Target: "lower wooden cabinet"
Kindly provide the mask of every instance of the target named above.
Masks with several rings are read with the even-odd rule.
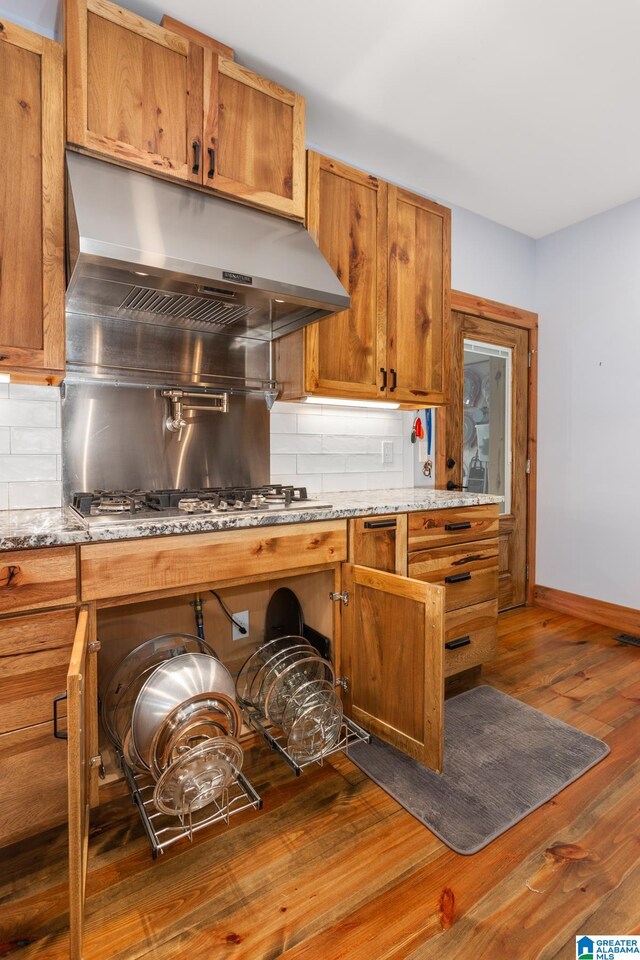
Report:
[[[0,735],[0,847],[10,843],[14,843],[63,822],[67,814],[67,791],[66,746],[65,741],[54,739],[51,721],[15,730]]]
[[[441,584],[446,587],[446,599],[445,603],[447,612],[474,604],[487,601],[497,597],[498,589],[498,539],[436,548],[409,554],[408,571],[410,576],[428,582]]]
[[[497,624],[498,606],[497,599],[459,609],[445,615],[444,650],[444,674],[446,678],[463,671],[479,665],[494,658],[497,653]]]
[[[443,637],[444,629],[444,588],[363,567],[347,564],[343,568],[343,590],[349,597],[343,612],[342,671],[346,681],[346,706],[354,720],[368,730],[414,758],[438,771],[442,769],[444,719]]]
[[[405,576],[407,572],[407,514],[396,514],[354,519],[349,522],[348,542],[349,560],[354,563]]]

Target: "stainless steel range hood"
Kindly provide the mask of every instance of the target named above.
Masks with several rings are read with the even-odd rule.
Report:
[[[263,341],[271,340],[349,307],[349,297],[306,230],[298,223],[75,153],[67,153],[69,278],[66,308],[71,314],[150,324]]]

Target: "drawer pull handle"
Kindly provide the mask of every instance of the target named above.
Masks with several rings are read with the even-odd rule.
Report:
[[[386,391],[387,385],[387,372],[386,368],[381,367],[380,372],[382,375],[382,384],[379,391],[383,392]]]
[[[444,581],[446,585],[447,584],[454,584],[463,582],[471,579],[471,573],[466,572],[445,577]]]
[[[215,150],[212,146],[208,148],[209,162],[208,179],[212,179],[215,175]]]
[[[445,524],[444,530],[448,532],[464,530],[471,529],[472,524],[468,521],[464,522],[454,523]]]
[[[66,701],[67,697],[67,691],[55,697],[53,701],[53,717],[54,737],[63,740],[67,740],[68,736],[67,732],[58,730],[58,702]]]
[[[198,174],[200,165],[200,156],[201,146],[200,141],[194,140],[192,146],[194,157],[192,168],[192,174]]]
[[[445,643],[445,648],[448,650],[452,650],[471,644],[471,639],[469,635],[467,635]]]
[[[391,528],[395,528],[397,523],[396,519],[390,519],[386,520],[370,521],[365,521],[364,524],[365,529],[374,529]]]
[[[10,565],[2,568],[3,574],[0,578],[0,586],[9,587],[20,572],[20,565]],[[6,574],[3,572],[6,571]]]

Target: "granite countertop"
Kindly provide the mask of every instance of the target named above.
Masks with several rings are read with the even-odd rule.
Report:
[[[88,528],[67,509],[0,511],[0,550],[20,549],[139,538],[277,525],[281,524],[340,519],[362,516],[468,506],[501,502],[503,497],[455,491],[451,492],[426,488],[401,488],[389,490],[357,491],[330,494],[325,498],[310,498],[322,502],[331,501],[332,507],[316,510],[285,510],[249,516],[212,514],[195,516],[122,521]]]

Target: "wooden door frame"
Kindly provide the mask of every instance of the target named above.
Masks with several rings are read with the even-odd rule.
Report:
[[[538,370],[538,314],[533,312],[452,289],[451,300],[451,310],[457,312],[528,330],[530,357],[528,388],[527,443],[530,471],[527,492],[527,547],[526,560],[528,571],[526,590],[527,605],[533,605],[535,584],[537,461],[537,392]],[[436,465],[436,487],[444,488],[446,484],[445,444],[437,438],[446,438],[446,425],[447,407],[439,407],[436,413],[437,448]]]

